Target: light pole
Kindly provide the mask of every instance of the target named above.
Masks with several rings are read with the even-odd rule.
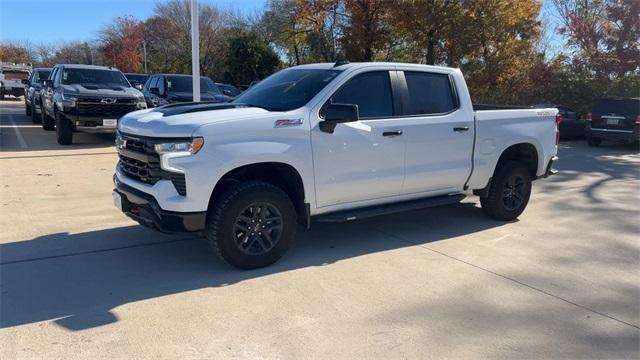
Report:
[[[198,15],[199,15],[198,0],[191,0],[191,26],[192,48],[192,55],[193,99],[194,102],[200,102],[200,80],[199,57],[199,20]]]
[[[148,74],[147,67],[147,55],[146,46],[146,42],[147,41],[143,40],[143,49],[144,67],[144,73],[147,74]]]

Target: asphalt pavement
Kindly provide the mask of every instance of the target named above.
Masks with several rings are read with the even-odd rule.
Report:
[[[0,101],[0,359],[31,358],[66,359],[195,358],[435,358],[470,359],[595,358],[638,359],[640,355],[640,156],[635,145],[604,144],[599,148],[588,148],[583,139],[562,142],[558,176],[535,182],[530,205],[517,222],[497,222],[484,216],[474,196],[459,204],[340,224],[317,223],[309,230],[300,228],[294,245],[280,262],[263,269],[242,272],[221,263],[200,238],[186,235],[164,235],[143,228],[121,214],[111,203],[112,175],[117,159],[112,135],[76,134],[73,146],[58,146],[53,132],[44,131],[24,115],[23,100]]]

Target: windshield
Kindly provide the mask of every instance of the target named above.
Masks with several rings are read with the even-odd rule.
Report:
[[[138,74],[128,74],[124,76],[131,82],[140,83],[140,84],[144,84],[148,78],[148,75]]]
[[[266,109],[270,111],[289,111],[303,106],[336,77],[343,70],[307,69],[290,69],[283,70],[259,82],[235,99],[233,103],[241,103]]]
[[[89,69],[68,68],[64,68],[62,75],[62,84],[76,84],[93,86],[98,85],[106,85],[112,87],[117,87],[121,86],[126,87],[130,87],[130,85],[126,78],[118,71],[107,70]]]
[[[49,70],[38,70],[38,83],[42,83],[43,80],[48,79],[49,76],[51,71]]]
[[[167,87],[169,92],[182,92],[191,93],[193,92],[192,83],[192,76],[167,76]],[[211,79],[204,77],[200,77],[200,92],[205,93],[209,92],[216,93],[212,88],[211,84],[213,83]]]

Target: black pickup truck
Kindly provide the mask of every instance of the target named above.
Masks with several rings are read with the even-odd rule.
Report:
[[[127,113],[147,107],[142,93],[131,86],[129,82],[121,72],[115,68],[89,65],[65,64],[59,64],[54,67],[48,79],[44,81],[40,104],[42,117],[42,127],[46,130],[56,130],[58,144],[67,145],[72,143],[74,131],[101,132],[116,132],[118,119]]]

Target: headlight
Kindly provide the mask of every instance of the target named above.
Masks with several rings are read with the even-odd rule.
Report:
[[[63,106],[68,107],[75,107],[77,99],[77,97],[71,96],[63,93],[62,96],[62,100]]]
[[[189,142],[172,142],[155,144],[154,147],[156,152],[160,154],[177,153],[182,153],[185,155],[192,155],[197,153],[202,147],[204,143],[204,139],[201,137],[195,137]]]

